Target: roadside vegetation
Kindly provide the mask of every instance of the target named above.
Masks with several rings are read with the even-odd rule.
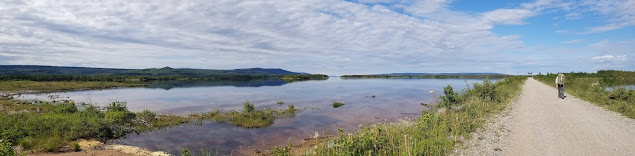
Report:
[[[376,78],[385,78],[406,79],[438,79],[457,78],[474,78],[478,79],[491,78],[503,78],[511,76],[509,75],[341,75],[343,76],[339,76],[343,79],[355,79]]]
[[[603,107],[611,111],[614,111],[620,113],[625,116],[635,119],[635,90],[623,87],[623,85],[635,85],[635,72],[629,71],[623,71],[605,70],[594,73],[563,73],[565,76],[565,92],[566,92],[579,98]],[[551,73],[544,75],[538,75],[532,76],[537,80],[555,88],[555,80],[558,74]]]
[[[489,117],[500,112],[514,99],[518,96],[526,77],[508,77],[495,83],[486,80],[482,83],[475,83],[471,87],[459,92],[453,91],[451,86],[444,87],[445,94],[441,96],[435,107],[444,111],[424,111],[421,116],[415,119],[391,123],[378,123],[363,127],[353,133],[344,133],[341,129],[337,136],[317,137],[313,141],[315,146],[291,145],[275,147],[270,155],[445,155],[449,154],[456,144],[470,138],[470,133],[482,126]]]

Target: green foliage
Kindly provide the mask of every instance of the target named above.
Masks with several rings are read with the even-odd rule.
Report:
[[[624,87],[619,87],[619,88],[612,90],[609,94],[609,99],[623,101],[628,101],[630,97],[631,98],[635,97],[634,92],[633,90],[628,90]]]
[[[79,144],[77,143],[72,143],[72,147],[73,151],[77,152],[82,150],[81,149],[81,148]]]
[[[127,105],[126,107],[127,103],[126,102],[122,102],[116,101],[111,103],[106,107],[108,111],[127,111]]]
[[[138,113],[137,113],[136,117],[138,118],[136,119],[147,122],[152,122],[156,117],[156,113],[149,111],[151,110],[145,109],[143,110],[145,111]]]
[[[63,104],[59,104],[59,105],[55,110],[55,112],[60,113],[76,113],[78,110],[74,103],[61,103]]]
[[[293,147],[293,144],[289,143],[285,146],[275,146],[273,149],[273,150],[270,155],[279,156],[290,156],[292,155],[291,151]]]
[[[328,77],[327,75],[317,74],[305,74],[301,75],[286,75],[282,77],[282,80],[289,81],[295,81],[312,80],[323,80],[328,79]]]
[[[440,96],[441,101],[440,105],[447,108],[451,108],[449,107],[459,103],[459,100],[458,93],[453,91],[453,88],[449,85],[445,87],[444,88],[444,95],[442,96]]]
[[[119,125],[120,124],[126,124],[131,122],[136,116],[134,113],[126,111],[107,111],[105,117],[107,120],[108,121]]]
[[[181,156],[193,156],[193,155],[190,151],[190,150],[186,148],[184,149],[180,149]]]
[[[162,127],[181,124],[190,121],[185,118],[172,116],[151,118],[154,113],[146,110],[140,113],[140,118],[146,119],[147,123],[139,122],[135,117],[135,113],[129,112],[123,103],[110,104],[108,112],[101,112],[95,107],[87,104],[82,111],[77,111],[75,105],[70,102],[57,103],[41,102],[26,103],[22,101],[4,99],[0,99],[0,104],[9,110],[24,110],[24,108],[28,108],[26,112],[20,111],[14,113],[10,113],[6,111],[0,111],[0,140],[6,140],[22,147],[28,150],[43,151],[57,151],[60,147],[69,145],[73,148],[71,142],[78,139],[91,139],[106,140],[119,138],[133,132],[139,132],[151,130]],[[40,110],[38,111],[29,111],[31,110]]]
[[[627,89],[623,87],[612,87],[615,85],[635,84],[635,72],[629,71],[601,70],[596,73],[564,73],[566,80],[565,87],[564,86],[565,92],[576,97],[590,102],[597,105],[631,118],[635,118],[635,91],[632,89]],[[534,76],[535,79],[555,88],[554,82],[557,74],[549,73],[548,74],[539,76]]]
[[[496,95],[496,86],[490,81],[486,79],[487,80],[484,80],[482,84],[479,84],[477,83],[473,85],[472,93],[474,93],[478,95],[476,96],[484,100],[492,101],[497,100]]]
[[[243,112],[250,112],[254,111],[254,104],[252,104],[248,101],[246,101],[245,103],[244,101]]]
[[[337,108],[342,106],[346,104],[339,102],[333,102],[332,106],[334,107],[332,108]]]
[[[199,152],[197,153],[195,153],[191,151],[187,148],[184,148],[179,150],[181,154],[181,156],[214,156],[219,155],[217,150],[218,149],[214,150],[207,148],[201,148]]]
[[[456,93],[447,86],[447,92],[461,108],[455,109],[450,109],[442,113],[422,112],[422,115],[414,120],[410,120],[394,123],[380,123],[363,127],[352,134],[345,135],[340,129],[339,137],[335,139],[322,138],[316,138],[317,149],[310,147],[303,149],[297,149],[299,153],[305,153],[309,155],[422,155],[448,155],[455,146],[454,145],[461,142],[462,138],[469,138],[471,133],[484,124],[488,117],[503,110],[509,102],[520,94],[522,85],[527,77],[508,77],[502,80],[489,84],[483,83],[474,88],[469,88],[460,93]],[[273,151],[284,154],[291,153],[292,149],[278,149]]]
[[[339,76],[343,79],[354,79],[375,78],[385,78],[404,79],[438,79],[459,78],[480,78],[478,79],[487,78],[503,78],[510,77],[510,75],[495,74],[495,73],[488,74],[482,75],[484,74],[475,74],[465,73],[467,74],[459,75],[450,75],[452,74],[440,75],[431,74],[425,75],[345,75]]]
[[[11,156],[15,155],[15,153],[11,145],[11,143],[3,140],[0,140],[0,155],[3,156]]]
[[[287,111],[293,113],[297,110],[295,109],[294,105],[290,105],[289,104],[288,109]]]
[[[279,105],[283,105],[285,103],[282,101],[278,101],[277,104]]]

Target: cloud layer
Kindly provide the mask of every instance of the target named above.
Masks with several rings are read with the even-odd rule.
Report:
[[[524,65],[530,58],[521,56],[531,50],[518,35],[498,35],[491,30],[497,25],[523,25],[526,19],[539,14],[548,7],[563,8],[563,3],[543,0],[523,4],[515,8],[502,8],[480,13],[468,13],[450,10],[449,5],[452,1],[445,0],[400,1],[370,0],[355,2],[332,0],[307,0],[290,2],[282,0],[254,1],[221,0],[207,1],[189,1],[167,0],[141,1],[110,0],[104,1],[0,1],[0,64],[30,64],[133,68],[144,68],[168,66],[179,67],[223,69],[258,67],[280,68],[311,73],[348,74],[398,72],[497,72],[514,73],[524,69],[515,67]],[[624,6],[589,1],[580,6],[596,8],[587,10],[615,16],[607,25],[590,28],[589,32],[601,32],[633,25],[632,0],[624,2],[632,5]],[[612,11],[610,7],[618,7],[624,11]]]

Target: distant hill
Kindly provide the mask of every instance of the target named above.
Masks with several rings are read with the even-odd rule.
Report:
[[[507,74],[495,73],[390,73],[388,74],[374,74],[377,75],[383,75],[400,76],[411,76],[428,75],[449,75],[454,76],[459,75],[457,76],[464,75],[505,75]]]
[[[171,75],[186,76],[207,76],[230,75],[306,75],[306,73],[293,72],[281,69],[250,68],[244,69],[225,70],[203,69],[177,68],[163,67],[165,68],[135,69],[125,69],[103,68],[73,67],[49,66],[23,65],[0,65],[0,75],[70,75],[74,76],[87,75],[127,75],[150,76],[167,76]]]

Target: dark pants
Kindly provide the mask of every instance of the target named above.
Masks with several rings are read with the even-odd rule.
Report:
[[[564,99],[565,95],[564,97],[564,85],[562,84],[558,84],[558,97]]]

